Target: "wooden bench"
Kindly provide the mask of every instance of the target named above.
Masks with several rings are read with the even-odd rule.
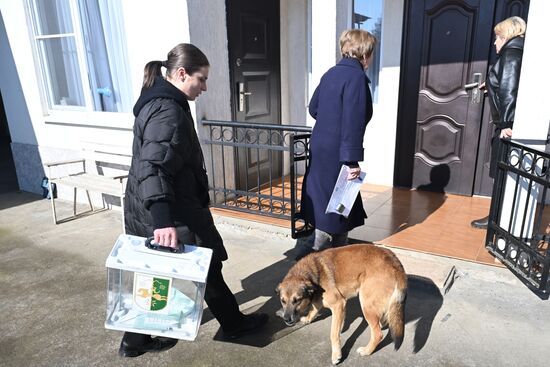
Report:
[[[124,214],[125,178],[127,178],[132,156],[130,147],[96,143],[90,143],[84,142],[82,146],[82,158],[78,159],[46,163],[48,174],[52,213],[55,224],[76,218],[83,214],[97,211],[92,203],[90,196],[90,191],[113,196],[120,199],[122,218],[122,233],[125,233]],[[55,200],[52,188],[52,184],[72,187],[74,192],[73,205],[73,216],[59,220],[56,213]],[[90,210],[84,213],[77,214],[77,189],[85,190]],[[112,176],[100,174],[106,168],[122,173]],[[57,176],[51,173],[56,169],[60,171],[62,166],[64,171],[68,170],[72,172]],[[102,198],[103,206],[101,210],[106,209],[104,196]]]

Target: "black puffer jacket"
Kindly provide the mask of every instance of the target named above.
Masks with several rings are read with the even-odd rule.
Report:
[[[219,257],[224,260],[227,256],[220,237],[214,225],[209,209],[208,179],[204,167],[204,160],[187,99],[183,93],[161,77],[156,77],[153,87],[143,90],[134,108],[135,121],[134,125],[133,156],[126,189],[125,212],[125,224],[127,233],[145,237],[152,236],[154,228],[176,227],[180,240],[185,243],[194,242],[194,237],[184,237],[191,232],[200,236],[208,247],[217,248]]]
[[[487,82],[490,107],[493,122],[496,129],[512,128],[514,122],[516,102],[520,76],[524,41],[524,37],[514,37],[504,44],[499,53],[497,60],[494,65],[490,68]]]

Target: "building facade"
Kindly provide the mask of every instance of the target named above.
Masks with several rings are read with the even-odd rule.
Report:
[[[324,72],[340,59],[338,37],[343,30],[354,27],[366,28],[380,40],[369,75],[374,99],[374,117],[367,127],[364,139],[365,161],[361,163],[368,182],[387,186],[418,187],[436,180],[445,180],[445,191],[465,195],[490,195],[491,187],[487,174],[491,128],[487,103],[463,85],[484,80],[488,66],[495,60],[492,27],[510,15],[521,15],[529,20],[513,138],[546,140],[550,112],[545,106],[549,76],[544,71],[538,49],[545,47],[543,14],[550,14],[550,6],[544,0],[467,0],[459,1],[433,0],[272,0],[259,2],[252,0],[166,0],[151,2],[142,0],[86,1],[0,0],[0,89],[20,190],[40,193],[45,162],[78,157],[83,142],[101,142],[131,147],[133,119],[131,109],[140,92],[144,65],[150,60],[164,60],[168,51],[180,42],[193,43],[204,51],[211,63],[208,91],[191,104],[200,136],[206,133],[200,122],[204,119],[288,125],[315,126],[307,112],[308,101]],[[59,191],[60,197],[71,197],[71,192]]]

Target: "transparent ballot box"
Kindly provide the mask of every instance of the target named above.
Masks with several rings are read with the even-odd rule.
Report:
[[[107,284],[107,311],[105,328],[114,330],[127,331],[194,341],[197,335],[202,316],[204,292],[206,287],[206,280],[212,254],[210,249],[185,244],[182,252],[178,253],[148,248],[145,244],[146,238],[128,235],[120,235],[106,261],[108,279]]]

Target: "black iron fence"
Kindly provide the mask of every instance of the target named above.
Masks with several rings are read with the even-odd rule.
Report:
[[[300,203],[301,183],[309,161],[309,141],[312,128],[304,126],[245,123],[232,121],[202,120],[202,124],[207,130],[203,142],[206,146],[205,155],[208,173],[211,198],[213,207],[290,220],[292,235],[295,238],[310,231],[312,226],[298,218]]]
[[[550,251],[550,211],[548,203],[548,190],[550,186],[550,154],[534,149],[513,141],[503,141],[497,172],[494,184],[486,241],[486,246],[488,250],[511,270],[527,285],[541,297],[548,298],[549,286]]]

